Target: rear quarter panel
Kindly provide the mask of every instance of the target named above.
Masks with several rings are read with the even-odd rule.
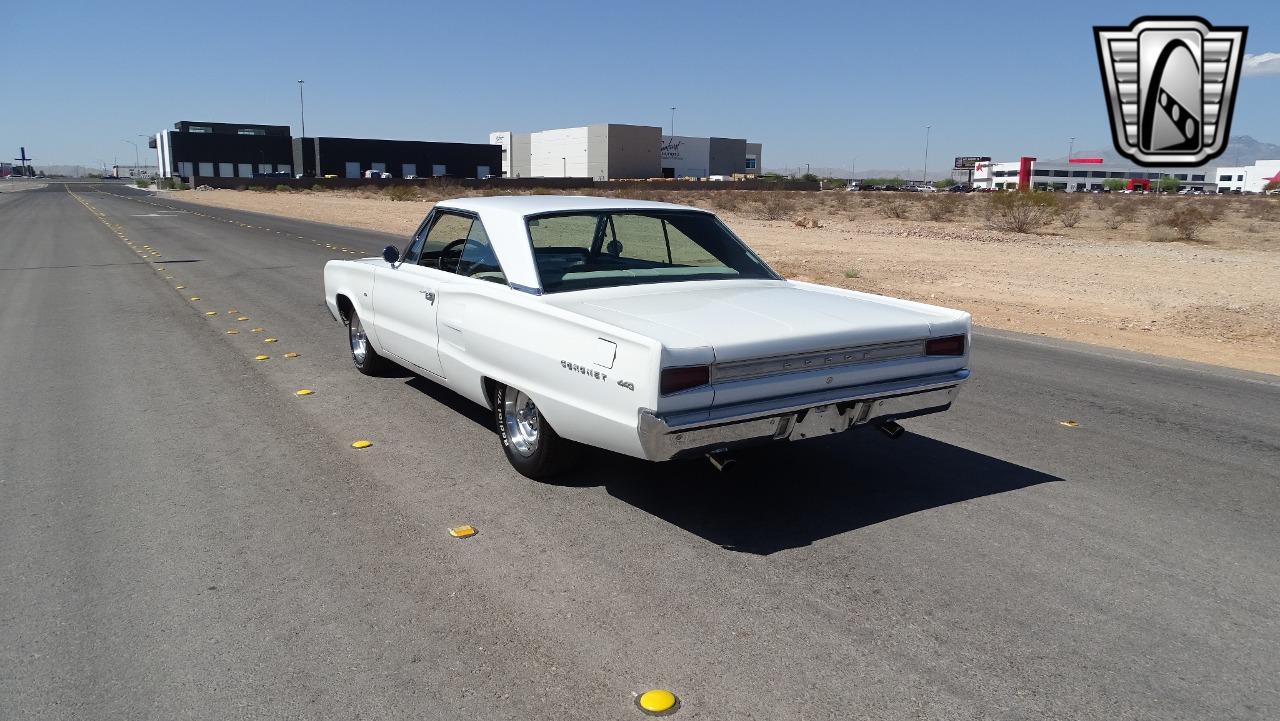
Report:
[[[637,429],[639,408],[654,408],[657,399],[656,374],[663,352],[658,341],[546,304],[540,297],[480,281],[453,283],[441,289],[438,325],[440,334],[439,351],[447,385],[478,403],[488,405],[483,377],[523,390],[533,399],[548,422],[565,438],[632,456],[642,456]]]

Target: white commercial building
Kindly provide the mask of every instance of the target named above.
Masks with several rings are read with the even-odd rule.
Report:
[[[1251,166],[1229,167],[1219,167],[1215,169],[1215,175],[1218,193],[1262,193],[1269,182],[1280,182],[1280,160],[1258,160]]]
[[[1163,177],[1173,177],[1179,181],[1179,188],[1213,192],[1214,180],[1207,169],[1171,169],[1164,172],[1127,165],[1105,163],[1096,158],[1077,158],[1067,162],[1049,162],[1030,159],[1006,162],[980,162],[974,165],[972,186],[981,189],[1016,189],[1022,184],[1037,190],[1050,190],[1070,192],[1102,191],[1108,179],[1124,180],[1126,187],[1153,186]],[[1021,173],[1029,171],[1029,177],[1023,178]]]
[[[507,177],[585,177],[597,180],[623,179],[728,177],[759,174],[762,146],[742,139],[708,137],[664,136],[659,127],[618,124],[595,124],[586,126],[546,130],[532,133],[494,132],[489,135],[490,143],[503,148],[503,174]]]
[[[112,165],[112,177],[119,178],[150,178],[159,176],[160,166],[142,165],[144,166]]]
[[[503,177],[516,178],[531,177],[530,160],[530,153],[531,133],[516,133],[507,131],[489,133],[489,144],[498,145],[502,148],[501,154],[502,162],[501,169]]]

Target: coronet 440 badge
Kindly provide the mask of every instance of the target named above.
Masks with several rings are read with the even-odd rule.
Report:
[[[587,377],[602,381],[606,381],[608,377],[606,374],[581,364],[570,362],[562,359],[560,362],[561,367],[573,372],[582,374]]]

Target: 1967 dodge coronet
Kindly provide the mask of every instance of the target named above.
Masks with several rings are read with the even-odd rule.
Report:
[[[352,358],[359,372],[373,374],[390,360],[491,409],[505,455],[518,471],[534,479],[563,471],[580,443],[654,461],[707,454],[717,465],[735,447],[778,440],[800,440],[872,424],[894,437],[903,431],[895,420],[947,410],[968,375],[970,316],[960,311],[781,278],[710,212],[673,204],[587,197],[524,196],[459,199],[437,203],[403,251],[388,245],[381,258],[329,261],[324,270],[326,304],[347,327]]]

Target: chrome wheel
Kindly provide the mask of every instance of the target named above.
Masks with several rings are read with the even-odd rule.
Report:
[[[357,365],[363,365],[368,356],[369,350],[368,340],[360,320],[359,316],[353,313],[350,323],[349,334],[351,350],[354,360]]]
[[[533,401],[523,392],[509,387],[503,399],[503,422],[510,447],[521,456],[528,457],[537,452],[541,420],[539,412]]]

